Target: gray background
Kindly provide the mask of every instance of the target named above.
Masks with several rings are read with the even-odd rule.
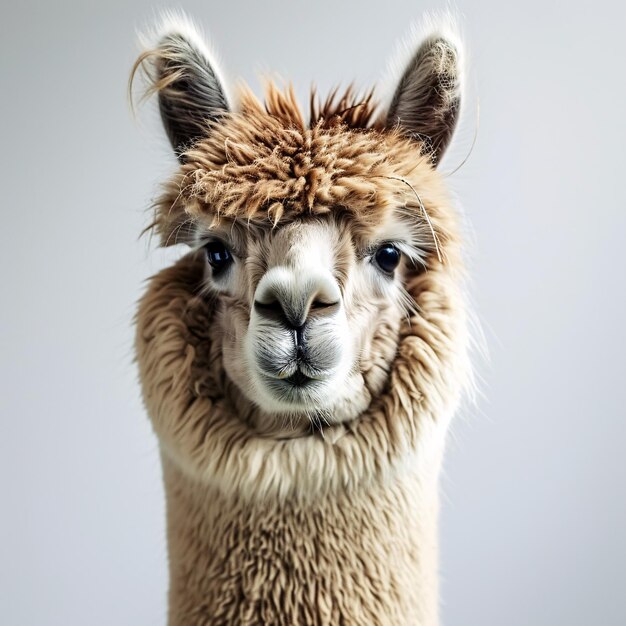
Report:
[[[469,115],[444,166],[451,171],[469,150],[475,126],[476,97],[481,99],[477,145],[465,166],[449,179],[473,223],[473,297],[489,343],[490,363],[480,363],[484,399],[456,421],[447,455],[442,516],[443,623],[458,626],[625,625],[626,475],[624,468],[625,405],[624,256],[626,222],[624,174],[624,10],[621,2],[457,2],[463,17],[472,70]],[[0,16],[1,258],[0,480],[1,484],[0,622],[7,625],[164,624],[166,573],[163,500],[157,447],[141,405],[132,358],[131,320],[143,280],[181,252],[159,252],[138,236],[150,217],[145,208],[174,163],[151,103],[133,121],[126,102],[126,79],[136,53],[133,29],[152,17],[152,2],[3,3]],[[434,2],[292,2],[184,2],[184,6],[211,32],[231,77],[245,77],[259,92],[258,71],[272,70],[294,80],[301,96],[314,79],[323,91],[339,81],[368,85],[380,77],[396,40]]]

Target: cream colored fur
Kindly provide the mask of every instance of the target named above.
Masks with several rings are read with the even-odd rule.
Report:
[[[202,135],[184,138],[183,148],[173,141],[182,163],[157,205],[155,226],[165,245],[181,238],[193,247],[178,263],[153,278],[137,315],[137,353],[144,399],[160,443],[167,499],[170,566],[170,625],[393,625],[434,626],[438,622],[437,565],[438,478],[448,425],[470,378],[459,230],[456,215],[434,163],[446,145],[418,139],[399,123],[387,128],[383,119],[373,122],[369,96],[361,103],[350,94],[315,108],[307,124],[292,95],[270,86],[264,106],[244,89],[238,109],[212,114]],[[180,74],[168,75],[167,55],[157,47],[141,56],[141,62],[153,62],[152,81],[169,112],[188,102]],[[303,311],[310,361],[295,364],[289,356],[293,345],[283,321],[263,316],[264,306],[280,316],[282,308]],[[276,386],[297,367],[313,378],[287,402],[263,371],[277,362]],[[204,246],[217,239],[231,250],[233,261],[221,275],[207,261]],[[396,271],[386,275],[376,264],[376,250],[390,242],[403,254]],[[452,133],[449,117],[425,121],[444,138]],[[164,123],[176,125],[170,137],[198,129],[164,116]],[[213,89],[217,73],[206,73],[205,89]]]

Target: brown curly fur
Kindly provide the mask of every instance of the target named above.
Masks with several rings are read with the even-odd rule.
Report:
[[[405,137],[399,130],[386,130],[371,121],[375,107],[370,94],[361,100],[349,89],[338,98],[334,92],[322,105],[313,104],[311,122],[307,125],[292,90],[282,91],[269,82],[264,106],[247,88],[242,88],[240,112],[224,116],[207,130],[207,136],[185,152],[185,162],[166,187],[156,204],[154,227],[165,245],[188,241],[196,221],[204,221],[210,226],[221,218],[235,218],[272,226],[301,216],[343,212],[355,219],[357,228],[372,229],[383,221],[388,213],[405,205],[414,216],[426,213],[433,226],[433,245],[454,236],[455,224],[445,224],[455,217],[437,213],[437,202],[430,202],[432,194],[445,194],[438,175],[432,167],[429,154],[421,152],[420,143]],[[411,180],[419,182],[420,196]]]

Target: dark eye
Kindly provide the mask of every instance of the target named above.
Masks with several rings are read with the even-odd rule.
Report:
[[[399,250],[394,246],[390,244],[384,244],[376,251],[375,256],[376,264],[385,272],[391,274],[396,269],[400,262],[401,254]]]
[[[232,256],[225,244],[220,241],[213,241],[205,245],[205,250],[207,257],[209,263],[213,269],[214,274],[219,273],[228,267],[232,261]]]

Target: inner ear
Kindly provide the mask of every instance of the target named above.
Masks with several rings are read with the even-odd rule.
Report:
[[[458,120],[461,101],[461,48],[460,39],[434,32],[421,41],[404,66],[396,89],[390,103],[386,120],[387,127],[398,127],[405,133],[422,142],[426,151],[430,153],[434,165],[439,163],[451,139]]]
[[[230,110],[228,99],[218,66],[202,36],[191,20],[183,15],[167,14],[154,38],[157,44],[140,55],[137,65],[148,64],[146,71],[150,84],[147,91],[158,93],[160,114],[166,132],[179,160],[184,161],[184,152],[198,140],[206,136],[212,123]]]

